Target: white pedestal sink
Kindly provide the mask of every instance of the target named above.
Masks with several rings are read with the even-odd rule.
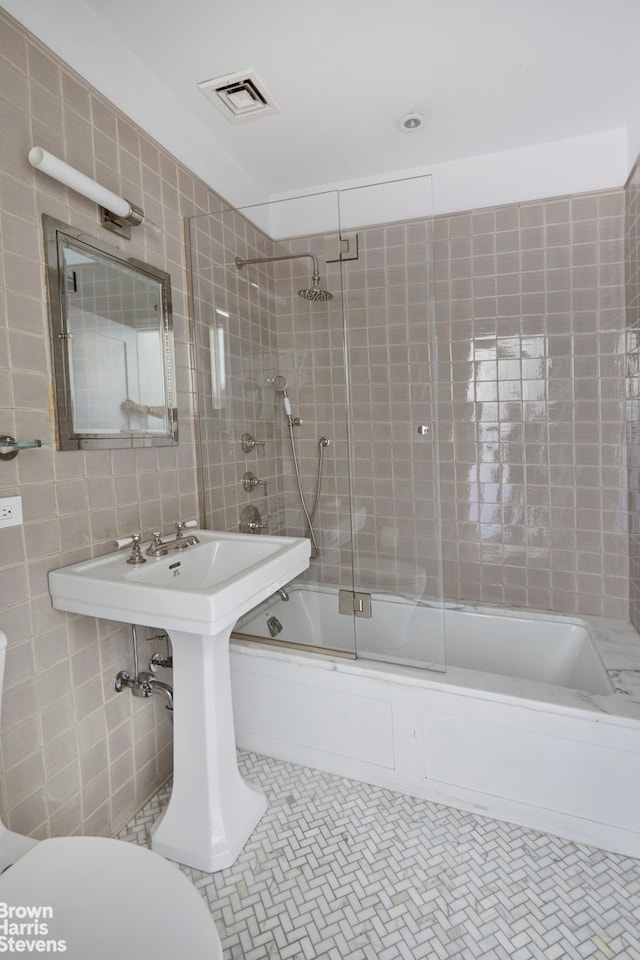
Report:
[[[170,631],[174,654],[173,682],[174,692],[174,779],[169,805],[152,830],[152,848],[161,855],[207,872],[219,870],[233,863],[266,809],[266,800],[263,793],[242,779],[237,767],[229,669],[229,628],[214,636],[200,635]]]
[[[50,572],[49,583],[54,608],[72,612],[165,629],[171,637],[173,649],[174,726],[174,776],[172,793],[167,809],[153,829],[152,848],[164,856],[209,873],[232,864],[267,807],[263,793],[243,780],[237,768],[229,667],[229,635],[239,617],[309,567],[310,544],[307,539],[259,536],[195,530],[199,543],[136,566],[126,564],[129,551],[122,551]]]

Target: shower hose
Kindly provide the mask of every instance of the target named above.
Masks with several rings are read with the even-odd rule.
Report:
[[[324,449],[331,443],[327,437],[321,437],[318,442],[318,465],[315,494],[311,510],[308,509],[303,491],[294,435],[294,424],[291,416],[288,416],[288,423],[292,455],[300,500],[307,525],[304,536],[309,537],[312,545],[311,558],[317,558],[320,552],[313,524],[319,501],[323,469]]]

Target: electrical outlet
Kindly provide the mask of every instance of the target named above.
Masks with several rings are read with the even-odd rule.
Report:
[[[20,496],[10,497],[0,498],[0,528],[17,525],[21,525],[23,521],[22,506],[22,501]]]

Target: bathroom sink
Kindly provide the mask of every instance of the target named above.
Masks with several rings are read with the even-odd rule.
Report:
[[[238,618],[309,567],[310,543],[307,539],[195,530],[199,543],[168,551],[165,557],[149,557],[140,565],[127,564],[130,548],[49,572],[49,587],[55,609],[167,630],[171,641],[173,661],[173,786],[168,806],[152,828],[151,848],[161,855],[208,873],[232,865],[266,808],[266,797],[255,785],[246,783],[238,771],[232,706],[229,643],[231,631]]]
[[[235,623],[240,616],[307,568],[309,563],[310,545],[308,539],[195,530],[199,543],[177,550],[170,550],[166,556],[147,559],[146,563],[138,565],[126,564],[131,550],[126,549],[49,572],[49,585],[54,608],[114,620],[191,633],[212,635]]]

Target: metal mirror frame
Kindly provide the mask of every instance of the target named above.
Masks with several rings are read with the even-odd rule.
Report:
[[[43,226],[48,290],[50,330],[53,364],[57,429],[57,447],[61,450],[129,448],[178,444],[178,420],[175,390],[175,365],[170,274],[143,262],[91,236],[45,214],[43,218]],[[85,250],[89,254],[153,280],[160,284],[162,307],[162,337],[163,377],[167,428],[164,432],[137,430],[117,435],[113,432],[101,432],[84,433],[74,430],[71,385],[71,362],[67,324],[67,310],[64,253],[63,246],[65,241]]]

